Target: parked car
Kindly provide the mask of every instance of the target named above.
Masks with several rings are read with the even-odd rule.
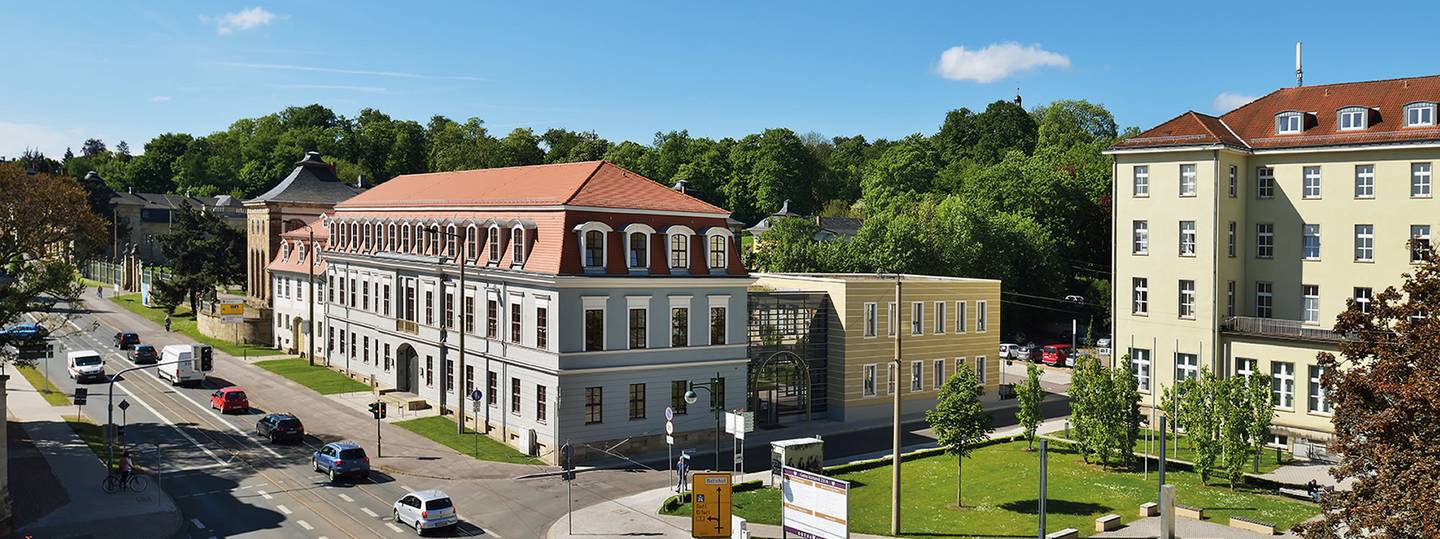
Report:
[[[129,356],[131,361],[138,365],[158,363],[159,358],[159,354],[152,345],[142,343],[134,346],[131,350]]]
[[[1034,344],[1025,344],[1020,346],[1019,355],[1017,358],[1032,362],[1039,362],[1039,350]]]
[[[312,454],[312,464],[314,471],[328,474],[329,478],[333,483],[340,476],[351,475],[362,478],[369,478],[370,462],[363,448],[354,442],[342,441],[327,444]]]
[[[305,431],[302,423],[295,415],[288,413],[273,413],[263,417],[256,423],[256,432],[257,436],[269,438],[271,442],[277,442],[287,439],[292,439],[298,441],[303,440]]]
[[[1069,302],[1078,303],[1085,303],[1085,298],[1080,295],[1067,295],[1064,299]]]
[[[221,413],[238,412],[248,412],[249,408],[248,398],[243,389],[237,386],[229,386],[215,391],[211,397],[210,404],[212,409],[218,409]]]
[[[393,514],[395,522],[415,529],[417,535],[424,535],[426,530],[441,528],[454,528],[459,522],[451,499],[444,491],[432,489],[409,493],[394,503]]]
[[[48,336],[48,330],[38,324],[28,323],[26,324],[19,324],[6,329],[0,333],[0,342],[6,341],[17,344],[28,344],[38,342]]]
[[[1073,366],[1073,351],[1071,346],[1067,344],[1053,344],[1042,347],[1041,361],[1047,365],[1058,366]]]
[[[141,342],[137,333],[129,332],[117,332],[113,339],[115,348],[120,349],[129,349]]]
[[[105,379],[104,362],[100,354],[92,350],[78,350],[67,354],[67,370],[71,379],[80,382],[93,379],[102,381]]]
[[[1020,345],[1012,343],[1001,343],[999,346],[999,354],[1001,359],[1015,359],[1027,357],[1023,355],[1022,348]]]

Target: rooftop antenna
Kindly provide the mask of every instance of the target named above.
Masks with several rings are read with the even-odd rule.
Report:
[[[1295,48],[1295,64],[1296,86],[1299,87],[1303,86],[1302,54],[1302,42],[1297,41]]]

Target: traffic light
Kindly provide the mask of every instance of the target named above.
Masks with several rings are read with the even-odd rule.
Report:
[[[378,404],[380,405],[379,412],[379,417],[384,420],[387,416],[388,407],[386,402],[382,402]]]
[[[199,345],[200,369],[201,371],[208,372],[213,369],[213,358],[212,347],[207,345]]]
[[[124,439],[125,431],[125,425],[120,425],[116,427],[116,438],[122,440]]]
[[[375,419],[384,419],[387,415],[387,405],[383,402],[376,402],[369,404],[369,410]]]

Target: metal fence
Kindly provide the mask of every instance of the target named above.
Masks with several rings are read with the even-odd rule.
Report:
[[[1244,334],[1298,339],[1336,342],[1346,340],[1346,336],[1338,335],[1329,329],[1294,320],[1240,316],[1226,317],[1221,326],[1222,331]]]

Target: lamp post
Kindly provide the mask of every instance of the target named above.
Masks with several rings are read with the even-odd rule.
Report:
[[[894,354],[895,390],[892,394],[893,421],[892,436],[892,450],[891,535],[900,535],[901,471],[901,444],[902,432],[901,415],[902,409],[900,376],[902,372],[902,338],[903,332],[900,326],[901,313],[903,312],[902,289],[903,274],[895,273],[895,300],[896,308]]]
[[[684,395],[684,399],[687,404],[695,404],[698,400],[698,395],[694,390],[699,389],[705,389],[711,398],[711,410],[715,413],[716,426],[714,445],[715,472],[720,470],[720,439],[722,430],[721,423],[721,413],[723,406],[723,397],[717,400],[716,396],[718,391],[723,391],[724,380],[718,371],[715,376],[708,382],[699,383],[691,381],[688,390]]]
[[[457,426],[457,433],[464,435],[464,412],[460,404],[464,399],[465,389],[460,381],[463,377],[465,366],[465,341],[464,312],[465,304],[464,299],[466,279],[465,267],[466,257],[466,245],[468,241],[468,226],[457,227],[460,232],[457,234],[442,230],[438,224],[427,229],[427,234],[432,234],[437,238],[458,238],[456,253],[451,253],[455,258],[459,273],[459,283],[456,298],[461,305],[459,310],[461,321],[459,325],[458,359],[454,376],[456,380]],[[440,293],[441,301],[446,301],[443,277],[440,281]],[[441,414],[444,414],[444,397],[447,391],[441,390]],[[440,252],[445,253],[444,243],[441,242]],[[488,406],[486,426],[488,431]],[[445,316],[443,307],[440,313]],[[454,320],[446,320],[452,324]],[[484,375],[488,378],[488,372]]]

